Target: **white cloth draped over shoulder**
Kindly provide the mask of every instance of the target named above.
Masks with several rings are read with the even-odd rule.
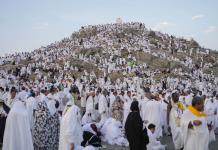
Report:
[[[184,150],[208,150],[209,138],[209,130],[208,130],[206,117],[198,117],[191,112],[190,110],[186,110],[182,116],[181,121],[182,138],[184,143]],[[193,129],[189,129],[188,126],[189,123],[194,121],[195,120],[199,120],[203,123],[198,127],[194,126]]]
[[[149,100],[143,109],[144,109],[142,116],[143,116],[143,121],[147,121],[148,123],[145,125],[147,126],[152,123],[153,124],[157,127],[156,128],[155,134],[156,138],[158,138],[162,136],[162,120],[161,115],[162,117],[161,112],[161,103],[159,101],[153,100]]]
[[[108,112],[109,114],[108,110],[109,112],[108,103],[108,102],[105,96],[102,94],[99,99],[99,109],[98,110],[101,117],[101,119],[100,124],[103,125],[107,119],[108,117]]]
[[[81,121],[80,110],[76,105],[72,105],[68,110],[63,117],[61,121],[59,146],[59,150],[70,150],[71,143],[72,144],[74,144],[76,150],[81,148],[80,147],[80,146],[83,139],[82,134],[83,136],[83,133],[81,125]]]
[[[4,136],[3,146],[2,150],[33,150],[33,144],[31,132],[30,125],[29,117],[27,109],[25,107],[24,103],[20,101],[16,101],[13,106],[8,115],[6,122],[6,126]]]
[[[86,102],[86,112],[90,112],[93,116],[94,114],[94,100],[93,96],[89,96]]]
[[[108,103],[106,97],[102,94],[99,99],[99,113],[101,114],[108,113]]]
[[[154,134],[149,130],[148,129],[149,143],[147,146],[147,150],[165,150],[165,145],[163,145],[159,142],[161,141],[157,141]]]
[[[123,121],[123,126],[125,126],[126,120],[128,116],[128,115],[130,112],[130,108],[132,101],[132,99],[130,97],[126,96],[124,96],[124,100],[123,111],[123,116],[124,114]]]
[[[92,117],[92,113],[90,111],[86,111],[83,117],[82,118],[82,125],[84,125],[88,123],[91,123],[93,121]]]
[[[26,102],[26,105],[30,120],[31,128],[32,129],[34,121],[33,120],[33,116],[34,110],[35,110],[37,106],[37,102],[35,98],[33,97],[29,97]]]
[[[182,109],[181,111],[176,104],[172,101],[171,104],[172,102],[172,108],[170,112],[169,121],[170,129],[171,127],[172,137],[173,141],[175,150],[179,150],[183,148],[183,143],[181,135],[182,129],[181,131],[180,121],[182,113]]]
[[[210,142],[215,141],[216,141],[215,132],[214,134],[215,125],[216,121],[215,123],[215,113],[216,109],[215,102],[209,99],[208,98],[205,102],[204,109],[205,114],[206,112],[207,118],[207,123],[212,125],[212,130],[210,130],[209,135],[210,136],[209,140]]]
[[[215,128],[218,128],[218,100],[215,99],[214,106],[215,106],[215,110],[217,113],[215,116]]]
[[[109,120],[108,118],[101,129],[101,132],[103,135],[105,139],[109,144],[113,145],[117,144],[116,145],[124,146],[128,146],[129,144],[126,138],[124,138],[124,134],[122,132],[122,123],[119,121],[113,118],[109,118]]]

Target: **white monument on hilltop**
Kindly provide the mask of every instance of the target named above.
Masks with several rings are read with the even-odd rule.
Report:
[[[123,22],[121,18],[117,18],[116,21],[117,24],[122,24],[122,22]]]

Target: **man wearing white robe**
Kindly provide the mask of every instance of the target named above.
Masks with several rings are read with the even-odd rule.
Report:
[[[86,103],[86,95],[87,97],[86,93],[86,89],[85,85],[82,85],[82,88],[80,92],[81,101],[81,105],[82,111],[85,111]]]
[[[183,148],[183,143],[181,133],[181,131],[182,133],[180,124],[181,116],[183,111],[182,108],[179,108],[178,104],[177,104],[179,100],[179,95],[177,93],[173,93],[172,95],[172,99],[171,103],[172,107],[170,111],[169,118],[169,124],[171,129],[172,135],[172,137],[174,145],[175,150],[179,150]]]
[[[95,92],[93,91],[91,91],[88,98],[86,102],[86,112],[91,114],[92,119],[95,120],[95,116],[94,112],[95,108],[94,109],[95,104],[94,106],[94,100]]]
[[[107,90],[104,90],[99,99],[99,110],[98,110],[101,117],[101,119],[100,124],[103,125],[106,120],[108,116],[108,112],[109,114],[108,109],[109,111],[108,105],[107,94]]]
[[[81,125],[81,121],[80,110],[76,105],[72,105],[67,111],[63,117],[61,121],[60,133],[59,146],[59,150],[77,150],[81,149],[81,143],[83,140],[82,134],[83,134],[82,128]]]
[[[31,130],[33,126],[33,115],[34,111],[36,108],[37,107],[37,103],[35,97],[35,93],[32,92],[30,97],[27,99],[26,104],[26,105],[28,112],[30,120]]]
[[[16,101],[13,106],[8,115],[6,122],[6,126],[4,136],[3,146],[2,150],[33,150],[33,144],[31,132],[30,127],[29,117],[27,109],[25,107],[24,102],[20,101]]]
[[[206,114],[207,118],[207,122],[211,127],[212,128],[209,133],[210,137],[209,141],[212,142],[212,141],[216,141],[215,132],[214,134],[215,124],[215,116],[217,112],[216,111],[216,107],[213,99],[211,97],[210,99],[206,99],[204,106],[204,111]]]
[[[26,100],[28,96],[28,92],[27,94],[26,89],[25,87],[22,87],[22,91],[18,93],[17,98],[19,99]]]
[[[124,114],[123,119],[123,128],[125,124],[126,122],[126,118],[127,120],[128,115],[130,112],[130,108],[132,101],[131,96],[131,92],[129,91],[128,90],[127,95],[124,96],[124,100],[123,111],[123,116]]]
[[[191,105],[193,97],[192,96],[190,90],[186,89],[184,90],[186,95],[185,98],[185,105],[187,106]]]
[[[216,95],[214,99],[215,111],[216,112],[215,119],[215,129],[218,128],[218,95]]]
[[[168,95],[164,94],[159,96],[162,96],[160,97],[161,99],[161,104],[162,112],[162,116],[163,120],[162,118],[164,128],[163,129],[165,134],[169,134],[167,120],[167,107],[169,104],[170,98],[171,97],[167,94]]]
[[[147,113],[145,108],[147,104],[147,103],[150,99],[151,95],[150,90],[149,88],[145,88],[144,91],[144,97],[140,102],[139,100],[140,104],[139,102],[140,115],[141,115],[144,126],[145,128],[145,126],[148,122],[147,118],[147,114],[145,113]]]
[[[111,92],[109,97],[110,103],[109,109],[110,117],[112,115],[111,110],[112,110],[112,106],[115,100],[116,100],[117,92],[115,91],[113,92]]]
[[[204,105],[203,103],[203,99],[200,97],[194,97],[192,101],[192,105],[188,107],[188,108],[184,113],[181,118],[181,122],[182,138],[184,145],[184,150],[208,150],[209,138],[209,131],[208,129],[206,116],[203,112]]]
[[[93,114],[89,111],[86,111],[83,117],[82,118],[82,125],[86,125],[85,124],[93,122],[92,115]]]
[[[141,109],[144,109],[144,114],[142,119],[148,122],[146,125],[148,125],[152,123],[153,124],[156,126],[156,130],[154,134],[155,134],[156,138],[160,138],[162,135],[162,126],[161,109],[161,103],[157,100],[159,99],[152,99],[148,101],[146,105]]]

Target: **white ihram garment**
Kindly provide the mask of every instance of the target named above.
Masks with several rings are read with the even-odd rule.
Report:
[[[30,128],[30,124],[28,112],[24,105],[24,103],[20,101],[16,101],[13,106],[8,115],[6,122],[6,126],[4,135],[3,146],[2,150],[33,150],[33,144],[31,132]]]

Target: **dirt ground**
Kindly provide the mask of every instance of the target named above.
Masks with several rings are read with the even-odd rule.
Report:
[[[166,150],[174,150],[172,140],[170,136],[166,136],[162,138],[161,141],[162,144],[167,145]],[[107,147],[105,148],[100,149],[103,150],[129,150],[129,148],[127,147],[115,146],[109,145],[105,143],[102,144]],[[218,150],[218,140],[216,140],[216,141],[210,144],[209,150]],[[216,139],[218,139],[218,135],[216,135]],[[1,146],[0,149],[1,150]]]
[[[171,137],[170,136],[166,136],[161,139],[161,142],[163,145],[167,145],[166,150],[174,150],[174,149]],[[129,150],[129,148],[125,147],[115,146],[107,145],[106,144],[107,148],[104,149],[106,150]],[[210,150],[218,150],[218,140],[216,140],[216,141],[210,144],[209,149]],[[218,139],[218,135],[216,135],[216,139]],[[103,148],[102,150],[104,150]]]

